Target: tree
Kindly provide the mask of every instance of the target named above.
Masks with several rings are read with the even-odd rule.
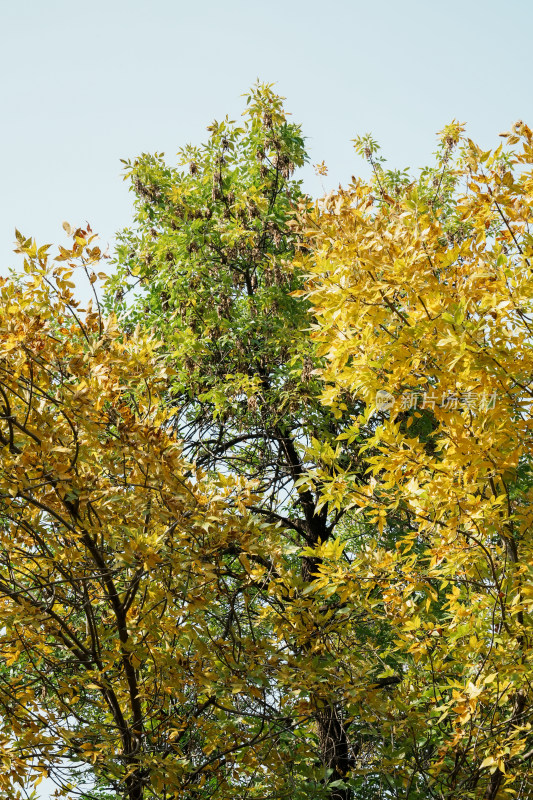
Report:
[[[278,527],[278,542],[283,554],[283,575],[262,598],[268,623],[287,652],[287,664],[276,676],[273,686],[285,699],[297,696],[292,724],[315,750],[320,768],[304,772],[294,755],[294,771],[304,794],[320,793],[322,787],[333,800],[345,800],[353,794],[345,779],[363,756],[363,736],[346,682],[347,674],[368,693],[396,683],[399,676],[377,677],[384,665],[373,659],[373,637],[382,635],[382,624],[364,616],[354,605],[349,611],[332,601],[317,603],[311,589],[321,557],[313,548],[320,543],[335,546],[335,530],[345,511],[341,504],[331,508],[320,492],[336,473],[336,437],[344,430],[355,407],[326,407],[321,400],[322,385],[315,372],[320,363],[307,332],[312,322],[308,301],[294,293],[303,290],[303,271],[292,264],[303,243],[298,217],[309,205],[291,173],[307,159],[300,128],[288,120],[281,101],[268,86],[257,86],[248,97],[244,124],[239,126],[228,120],[210,125],[208,143],[182,149],[177,170],[167,165],[161,154],[145,155],[125,167],[136,197],[136,224],[121,235],[116,272],[109,285],[107,305],[121,313],[127,329],[139,324],[162,334],[173,373],[167,400],[173,411],[172,424],[189,458],[209,473],[218,470],[258,481],[258,498],[252,512]],[[361,443],[354,441],[344,454],[345,466],[355,461],[363,482],[366,461],[359,458]],[[275,798],[296,791],[276,775]],[[355,650],[345,669],[339,666],[350,649]],[[345,641],[343,632],[353,623],[357,630]]]
[[[380,766],[405,797],[496,798],[532,796],[531,680],[532,456],[533,295],[531,226],[533,133],[520,121],[505,137],[511,149],[482,152],[455,122],[443,130],[436,168],[415,181],[402,174],[386,172],[370,136],[356,143],[375,168],[371,182],[358,181],[329,197],[309,221],[312,251],[305,261],[316,324],[314,338],[326,360],[324,401],[333,409],[359,401],[365,409],[338,438],[343,447],[359,437],[373,417],[378,423],[369,441],[372,483],[363,486],[356,471],[343,467],[341,450],[335,481],[320,476],[329,502],[351,507],[377,527],[348,566],[335,559],[321,564],[315,592],[352,598],[389,622],[396,635],[385,643],[383,652],[401,662],[402,681],[395,696],[395,714],[388,720],[381,714],[390,745]],[[393,548],[389,545],[399,517],[407,522]],[[402,748],[392,746],[393,735]]]
[[[284,655],[263,631],[256,600],[258,590],[277,569],[278,545],[268,525],[254,519],[247,508],[255,502],[251,488],[240,478],[209,476],[185,462],[179,442],[166,428],[165,408],[158,399],[170,379],[156,341],[137,330],[123,337],[112,315],[106,322],[90,303],[84,312],[73,296],[72,270],[79,265],[94,284],[101,257],[89,231],[75,230],[71,249],[61,248],[59,257],[50,263],[47,251],[19,235],[19,251],[25,255],[25,277],[17,281],[2,279],[0,287],[1,409],[0,436],[0,606],[2,619],[0,680],[2,797],[22,798],[24,786],[51,774],[63,794],[81,792],[90,767],[97,785],[127,799],[247,796],[247,784],[283,763],[283,737],[290,727],[278,710],[277,725],[265,726],[263,716],[276,716],[277,697],[267,694],[270,671]],[[239,613],[238,631],[231,621]]]
[[[93,769],[95,786],[85,796],[111,791],[127,800],[194,798],[368,800],[532,797],[530,671],[531,471],[531,170],[533,134],[520,122],[506,138],[522,149],[482,153],[455,122],[443,130],[436,164],[414,179],[407,172],[387,171],[371,136],[355,141],[375,171],[370,182],[356,181],[313,206],[291,174],[306,159],[302,137],[270,87],[257,86],[249,96],[245,124],[213,123],[207,145],[182,150],[180,169],[170,168],[161,154],[126,164],[137,200],[136,224],[121,236],[115,273],[107,283],[107,318],[74,302],[72,266],[80,262],[92,285],[101,256],[88,231],[73,231],[73,245],[50,267],[46,250],[18,236],[29,277],[1,285],[2,394],[0,485],[0,601],[3,616],[0,698],[6,794],[16,798],[15,776],[29,780],[45,770]]]

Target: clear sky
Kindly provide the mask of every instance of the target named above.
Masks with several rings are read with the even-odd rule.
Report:
[[[81,225],[87,220],[112,245],[113,233],[130,220],[131,196],[121,178],[120,158],[157,150],[172,160],[179,145],[206,139],[206,124],[227,114],[239,116],[243,103],[241,96],[256,79],[276,83],[295,119],[303,124],[313,163],[324,159],[330,168],[326,189],[365,169],[352,150],[351,137],[373,131],[393,167],[420,166],[429,159],[435,144],[434,133],[454,117],[466,122],[471,136],[487,147],[497,143],[497,135],[519,117],[533,124],[533,2],[529,0],[448,0],[444,3],[431,0],[305,0],[89,0],[0,0],[1,124],[0,273],[18,262],[12,251],[15,226],[41,243],[63,241],[62,220]],[[315,194],[323,192],[310,167],[306,170],[306,187]]]
[[[520,117],[533,125],[533,1],[529,0],[297,0],[68,0],[0,0],[0,162],[2,189],[0,204],[0,275],[19,262],[12,252],[15,226],[41,243],[63,241],[62,221],[91,225],[112,248],[114,232],[130,220],[131,196],[121,178],[120,160],[143,152],[164,151],[171,162],[181,144],[204,141],[208,123],[229,113],[235,119],[244,107],[241,96],[257,79],[276,84],[295,120],[302,123],[313,162],[325,160],[329,167],[326,190],[365,169],[349,143],[355,135],[372,131],[393,167],[423,166],[435,148],[435,133],[454,118],[468,123],[469,134],[485,148],[498,144],[498,134]],[[305,187],[316,195],[323,191],[310,166],[305,173]]]

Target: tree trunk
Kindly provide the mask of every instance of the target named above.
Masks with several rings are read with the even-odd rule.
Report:
[[[327,784],[346,779],[353,765],[353,757],[346,730],[343,723],[339,708],[330,704],[316,712],[316,716],[322,761],[328,771]],[[350,800],[352,796],[351,789],[333,786],[330,790],[331,800]]]

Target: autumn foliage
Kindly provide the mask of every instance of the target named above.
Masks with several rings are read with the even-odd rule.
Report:
[[[335,408],[362,398],[365,410],[339,438],[349,443],[373,418],[376,430],[366,444],[372,483],[362,487],[351,469],[341,469],[333,479],[322,478],[329,503],[347,505],[373,522],[376,530],[352,565],[326,568],[319,585],[329,591],[332,583],[363,599],[370,613],[388,619],[395,638],[385,644],[402,661],[401,712],[393,726],[412,740],[393,768],[404,771],[406,787],[425,774],[426,791],[437,797],[529,797],[531,744],[532,548],[531,400],[533,299],[531,218],[533,134],[520,122],[506,138],[516,151],[481,152],[454,124],[443,131],[438,165],[430,180],[396,185],[380,166],[371,185],[360,181],[326,199],[310,221],[309,292],[316,316],[314,339],[326,359],[324,400]],[[399,517],[407,524],[392,544],[389,538]]]
[[[165,431],[165,410],[158,396],[168,377],[156,342],[137,331],[122,337],[113,316],[104,325],[99,314],[80,307],[72,297],[72,268],[80,265],[92,277],[101,257],[87,232],[78,230],[73,235],[73,246],[49,266],[46,251],[20,239],[28,276],[18,285],[4,279],[1,289],[2,417],[0,598],[2,619],[0,704],[3,712],[2,797],[22,796],[23,781],[51,775],[65,792],[81,788],[84,763],[91,766],[99,782],[131,797],[181,797],[189,785],[199,790],[207,782],[222,789],[228,777],[255,770],[259,756],[268,765],[268,751],[261,750],[261,730],[239,695],[250,686],[258,695],[266,665],[249,624],[242,620],[238,645],[225,639],[226,617],[253,585],[254,561],[264,562],[259,553],[269,545],[269,532],[247,514],[245,505],[254,498],[239,478],[209,479],[184,462],[179,442]],[[240,749],[251,739],[257,747],[240,758]],[[246,674],[239,665],[239,652],[246,650]],[[253,599],[247,598],[248,619],[254,612]],[[68,772],[73,763],[80,768],[76,779]],[[269,548],[269,565],[275,557],[275,545]]]
[[[90,230],[69,230],[73,243],[56,257],[18,234],[25,272],[0,284],[0,712],[0,788],[4,797],[16,800],[46,775],[66,797],[182,800],[219,799],[436,800],[533,798],[531,662],[533,584],[532,511],[533,240],[531,232],[533,133],[520,121],[494,152],[482,152],[455,121],[441,132],[435,164],[416,175],[388,170],[370,135],[354,142],[373,172],[313,204],[292,174],[306,159],[303,138],[270,86],[251,91],[245,123],[213,123],[206,146],[181,150],[179,168],[168,167],[161,154],[125,163],[136,204],[134,224],[120,236],[115,264],[107,266]],[[82,305],[75,298],[75,269],[94,287],[104,280],[103,300]]]

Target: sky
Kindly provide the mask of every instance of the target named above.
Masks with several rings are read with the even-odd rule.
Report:
[[[325,3],[314,0],[218,0],[92,0],[83,4],[74,0],[0,0],[1,124],[0,275],[21,262],[13,253],[14,227],[44,243],[64,243],[63,219],[77,226],[88,221],[112,252],[114,233],[131,221],[132,196],[122,178],[121,158],[131,158],[143,152],[163,151],[171,163],[180,145],[205,141],[207,125],[215,118],[238,118],[244,107],[242,95],[258,79],[274,83],[306,136],[312,162],[303,174],[305,188],[316,196],[366,170],[354,152],[351,139],[369,130],[381,144],[392,168],[419,167],[428,162],[435,147],[435,133],[454,118],[467,123],[470,136],[487,148],[499,143],[498,134],[520,117],[533,124],[532,94],[533,54],[530,39],[533,28],[533,3],[528,0],[449,0],[445,3],[419,0],[331,0]],[[323,184],[315,175],[311,164],[324,160],[330,172]]]
[[[468,134],[485,149],[499,144],[498,134],[520,118],[533,125],[533,47],[533,2],[529,0],[401,0],[262,0],[90,0],[0,0],[0,170],[2,189],[0,200],[0,275],[21,264],[13,252],[14,228],[42,243],[65,243],[62,221],[78,226],[89,222],[112,254],[114,233],[130,222],[132,202],[119,162],[145,152],[164,151],[171,164],[179,147],[207,139],[206,125],[227,115],[236,120],[244,108],[243,94],[257,80],[275,83],[295,121],[303,126],[312,163],[302,173],[306,190],[317,196],[367,169],[353,151],[351,138],[370,131],[379,142],[392,168],[420,167],[429,162],[436,143],[435,133],[454,118],[467,123]],[[323,181],[315,176],[312,165],[325,160],[330,172]]]

